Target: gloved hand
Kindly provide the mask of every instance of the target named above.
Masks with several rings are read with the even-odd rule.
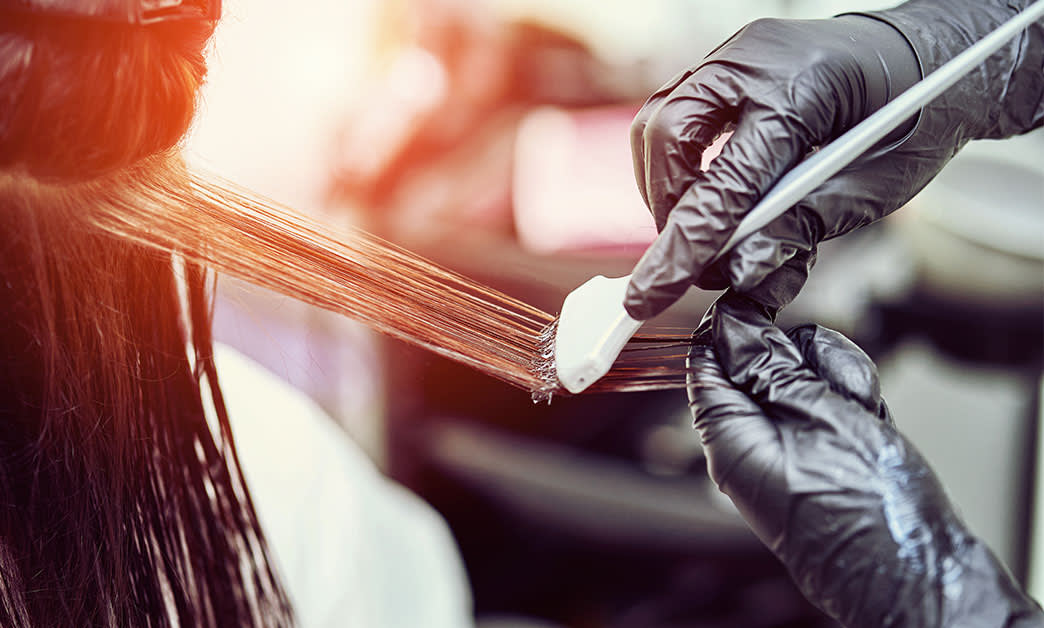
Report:
[[[730,290],[715,304],[701,328],[704,344],[695,344],[689,354],[689,396],[696,427],[704,443],[711,479],[728,495],[762,541],[781,559],[807,598],[848,627],[1027,626],[1044,624],[1044,612],[1020,590],[986,546],[971,534],[956,515],[936,477],[916,449],[895,428],[881,397],[875,364],[857,347],[838,332],[807,325],[784,335],[763,306]]]
[[[833,140],[925,74],[937,68],[1029,4],[1029,0],[914,0],[889,11],[821,20],[759,20],[747,26],[700,62],[653,94],[632,124],[632,149],[638,186],[662,233],[635,268],[624,305],[631,316],[645,321],[675,301],[692,283],[713,290],[730,285],[776,307],[791,301],[802,285],[819,242],[870,223],[897,209],[927,184],[970,138],[1002,138],[1040,126],[1044,117],[1044,80],[1040,71],[1044,58],[1044,25],[1034,25],[923,110],[906,137],[892,137],[836,175],[775,222],[743,241],[711,268],[709,263],[747,212],[781,176],[816,147]],[[706,172],[699,170],[701,154],[720,132],[735,131]]]

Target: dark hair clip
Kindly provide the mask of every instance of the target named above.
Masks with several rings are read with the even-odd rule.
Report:
[[[178,20],[193,19],[213,21],[221,16],[221,0],[0,0],[0,14],[7,13],[48,17],[91,20],[139,25]]]

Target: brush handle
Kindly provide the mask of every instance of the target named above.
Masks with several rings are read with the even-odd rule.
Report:
[[[916,113],[1033,22],[1044,17],[1044,0],[1038,0],[1017,15],[911,87],[873,114],[821,149],[784,175],[768,193],[747,213],[728,240],[711,260],[716,261],[743,239],[767,225],[797,203]]]

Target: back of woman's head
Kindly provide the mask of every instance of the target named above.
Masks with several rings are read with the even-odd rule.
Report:
[[[140,216],[161,216],[183,204],[187,182],[174,149],[190,124],[205,71],[203,52],[214,25],[208,20],[188,19],[142,25],[21,11],[27,5],[78,5],[74,2],[25,2],[0,0],[0,313],[5,319],[0,328],[0,626],[95,626],[282,625],[290,621],[287,602],[269,565],[263,538],[238,467],[213,363],[208,289],[203,269],[135,236],[159,230]],[[121,227],[133,222],[132,236]]]
[[[204,50],[214,23],[199,19],[180,19],[143,26],[107,21],[14,13],[1,16],[7,27],[0,27],[0,169],[22,168],[32,176],[47,179],[82,179],[118,169],[174,146],[184,134],[194,114],[197,92],[205,74]]]

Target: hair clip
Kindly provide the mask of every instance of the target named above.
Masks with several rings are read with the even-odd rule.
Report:
[[[221,0],[0,0],[0,13],[11,13],[36,16],[88,20],[139,25],[190,19],[214,21],[221,16]]]

